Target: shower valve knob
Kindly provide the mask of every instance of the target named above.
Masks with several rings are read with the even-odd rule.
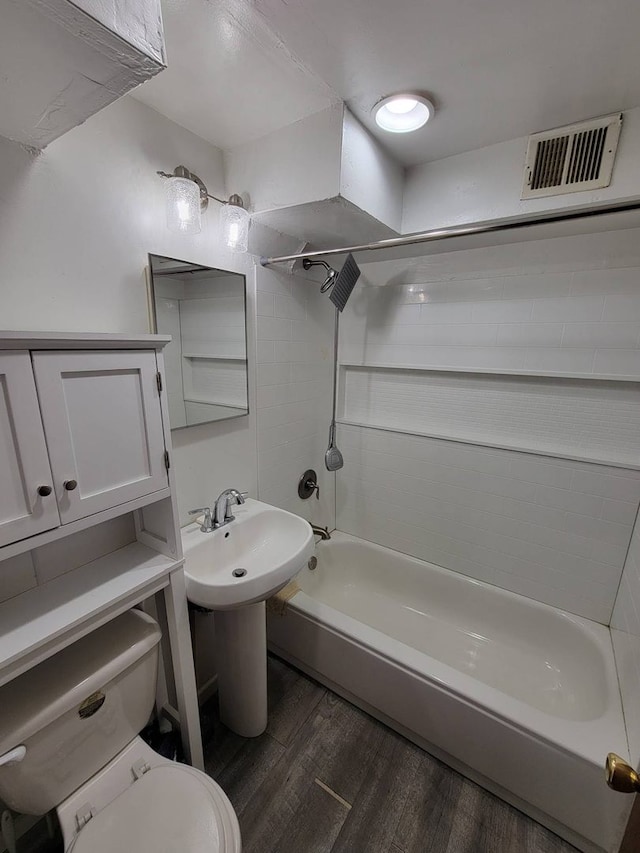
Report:
[[[319,487],[317,483],[317,474],[313,469],[309,469],[304,472],[299,481],[298,486],[298,494],[301,499],[306,500],[315,492],[317,498],[319,501]]]

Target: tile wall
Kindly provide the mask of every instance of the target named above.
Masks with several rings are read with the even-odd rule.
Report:
[[[337,528],[608,624],[610,619],[640,497],[639,473],[640,353],[640,232],[634,230],[549,240],[367,264],[341,322],[342,418],[339,434],[346,466],[337,476]],[[592,386],[581,379],[599,378]]]
[[[338,529],[603,623],[609,623],[640,496],[640,471],[635,471],[379,430],[345,425],[340,427],[339,439],[346,465],[337,478]]]
[[[454,372],[363,367],[343,367],[341,416],[344,421],[408,432],[424,433],[487,445],[545,452],[557,456],[595,460],[636,467],[640,460],[640,396],[637,383],[627,382]]]
[[[363,265],[363,275],[342,324],[341,359],[343,363],[397,365],[536,372],[561,372],[605,376],[640,376],[640,231],[632,230],[445,254],[423,258]]]
[[[335,477],[325,470],[324,460],[331,414],[331,393],[333,346],[333,307],[327,297],[319,294],[319,283],[278,270],[259,268],[257,272],[257,403],[258,493],[260,499],[304,516],[313,522],[332,529],[335,525]],[[297,485],[301,475],[308,467],[316,470],[320,487],[320,500],[313,497],[304,501],[297,496]]]

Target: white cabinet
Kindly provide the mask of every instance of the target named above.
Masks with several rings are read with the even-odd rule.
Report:
[[[70,522],[168,487],[168,483],[155,353],[151,351],[65,352],[45,351],[33,353],[33,365],[56,494],[62,523]]]
[[[60,522],[38,402],[29,353],[24,351],[0,351],[0,547],[58,526]]]
[[[24,547],[35,547],[26,541],[31,537],[152,495],[169,488],[168,468],[169,460],[165,442],[157,357],[154,349],[64,350],[0,350],[0,553],[0,560],[9,544],[24,542]]]
[[[0,686],[132,607],[155,598],[155,608],[167,642],[163,646],[164,670],[158,684],[157,709],[180,726],[185,755],[198,769],[204,766],[173,472],[166,468],[170,438],[166,401],[159,378],[163,371],[162,351],[170,339],[159,335],[40,333],[0,332]],[[26,567],[29,583],[19,586]]]

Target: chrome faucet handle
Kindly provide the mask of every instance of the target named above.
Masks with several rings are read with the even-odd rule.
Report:
[[[200,508],[196,508],[188,511],[188,515],[197,515],[204,512],[204,518],[203,523],[200,528],[201,532],[212,532],[213,528],[212,511],[210,507],[204,507]]]

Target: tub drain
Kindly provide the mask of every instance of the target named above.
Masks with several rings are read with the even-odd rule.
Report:
[[[247,570],[243,568],[238,568],[232,571],[232,575],[237,578],[243,577],[247,574]]]

